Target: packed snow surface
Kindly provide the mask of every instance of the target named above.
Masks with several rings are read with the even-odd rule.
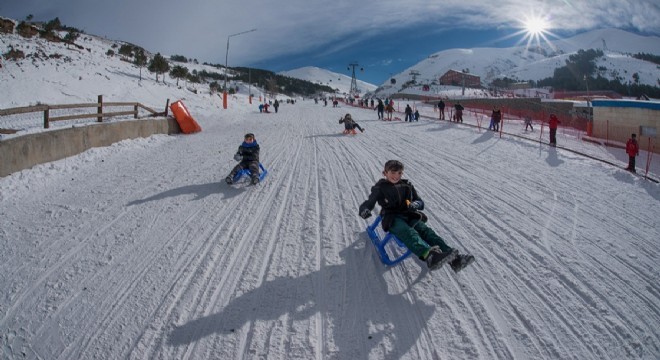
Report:
[[[378,121],[372,110],[325,107],[308,99],[281,106],[278,114],[260,114],[255,106],[234,106],[248,100],[238,96],[229,109],[189,107],[204,130],[196,135],[159,136],[122,142],[0,178],[0,358],[12,359],[168,358],[181,359],[660,359],[660,186],[616,167],[535,141],[497,134],[473,127],[427,119],[415,123]],[[397,158],[405,163],[405,173],[425,201],[429,224],[452,246],[476,256],[476,262],[457,275],[448,266],[429,273],[424,264],[413,256],[392,269],[381,264],[364,230],[369,223],[357,216],[357,209],[381,174],[384,161]],[[241,183],[230,186],[222,181],[236,163],[231,158],[246,132],[255,132],[268,175],[257,187]],[[349,111],[366,132],[343,136],[338,119]],[[560,134],[559,143],[570,141]]]

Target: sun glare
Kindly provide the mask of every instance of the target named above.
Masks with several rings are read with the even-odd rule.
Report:
[[[529,18],[524,24],[525,29],[529,35],[534,36],[538,36],[544,34],[547,30],[548,26],[545,20],[540,18]]]
[[[520,43],[526,42],[526,46],[529,50],[530,47],[539,47],[543,43],[545,43],[552,47],[551,43],[547,36],[555,36],[550,31],[552,26],[548,18],[534,15],[525,17],[520,21],[519,26],[520,31],[517,32],[513,35],[522,35]]]

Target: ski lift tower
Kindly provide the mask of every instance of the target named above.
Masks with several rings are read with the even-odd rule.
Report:
[[[411,70],[409,74],[410,75],[411,75],[413,83],[415,83],[416,85],[416,80],[417,76],[420,76],[420,72],[416,70]]]
[[[355,68],[359,66],[360,65],[356,62],[352,62],[347,69],[348,70],[352,70],[352,76],[349,94],[355,98],[358,98],[359,96],[360,91],[357,87],[357,83],[355,71]],[[360,71],[364,71],[364,68],[360,68]]]

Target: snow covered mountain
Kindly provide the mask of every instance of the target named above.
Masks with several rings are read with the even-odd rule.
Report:
[[[579,50],[597,49],[603,51],[604,56],[597,60],[597,66],[600,70],[600,75],[609,79],[619,78],[623,82],[632,81],[632,73],[638,73],[640,83],[654,86],[658,86],[660,75],[657,64],[634,58],[630,55],[641,53],[660,54],[660,36],[643,36],[617,29],[604,29],[583,33],[570,38],[543,43],[539,46],[531,47],[521,46],[506,48],[449,49],[432,54],[420,62],[393,76],[397,84],[392,86],[389,79],[381,85],[379,92],[397,92],[403,84],[411,80],[413,70],[417,73],[415,77],[418,84],[433,84],[448,70],[468,70],[471,74],[480,76],[483,84],[487,84],[496,78],[507,77],[521,81],[538,80],[552,76],[555,69],[565,65],[568,58]]]
[[[349,94],[352,78],[346,75],[337,73],[316,67],[310,66],[287,71],[280,72],[279,75],[287,76],[323,85],[327,85],[341,94]],[[377,86],[360,80],[356,80],[357,87],[361,93],[373,91],[377,88]]]

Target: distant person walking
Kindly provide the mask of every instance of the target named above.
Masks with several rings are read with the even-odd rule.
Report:
[[[627,170],[631,171],[632,173],[636,173],[635,157],[639,155],[639,147],[638,143],[636,139],[636,134],[633,133],[629,139],[626,144],[626,152],[629,157],[629,164]]]
[[[276,99],[273,104],[273,106],[276,114],[278,112],[279,104],[278,100]]]
[[[550,136],[550,146],[555,147],[556,147],[556,134],[558,126],[560,122],[556,115],[551,113],[549,122]]]

